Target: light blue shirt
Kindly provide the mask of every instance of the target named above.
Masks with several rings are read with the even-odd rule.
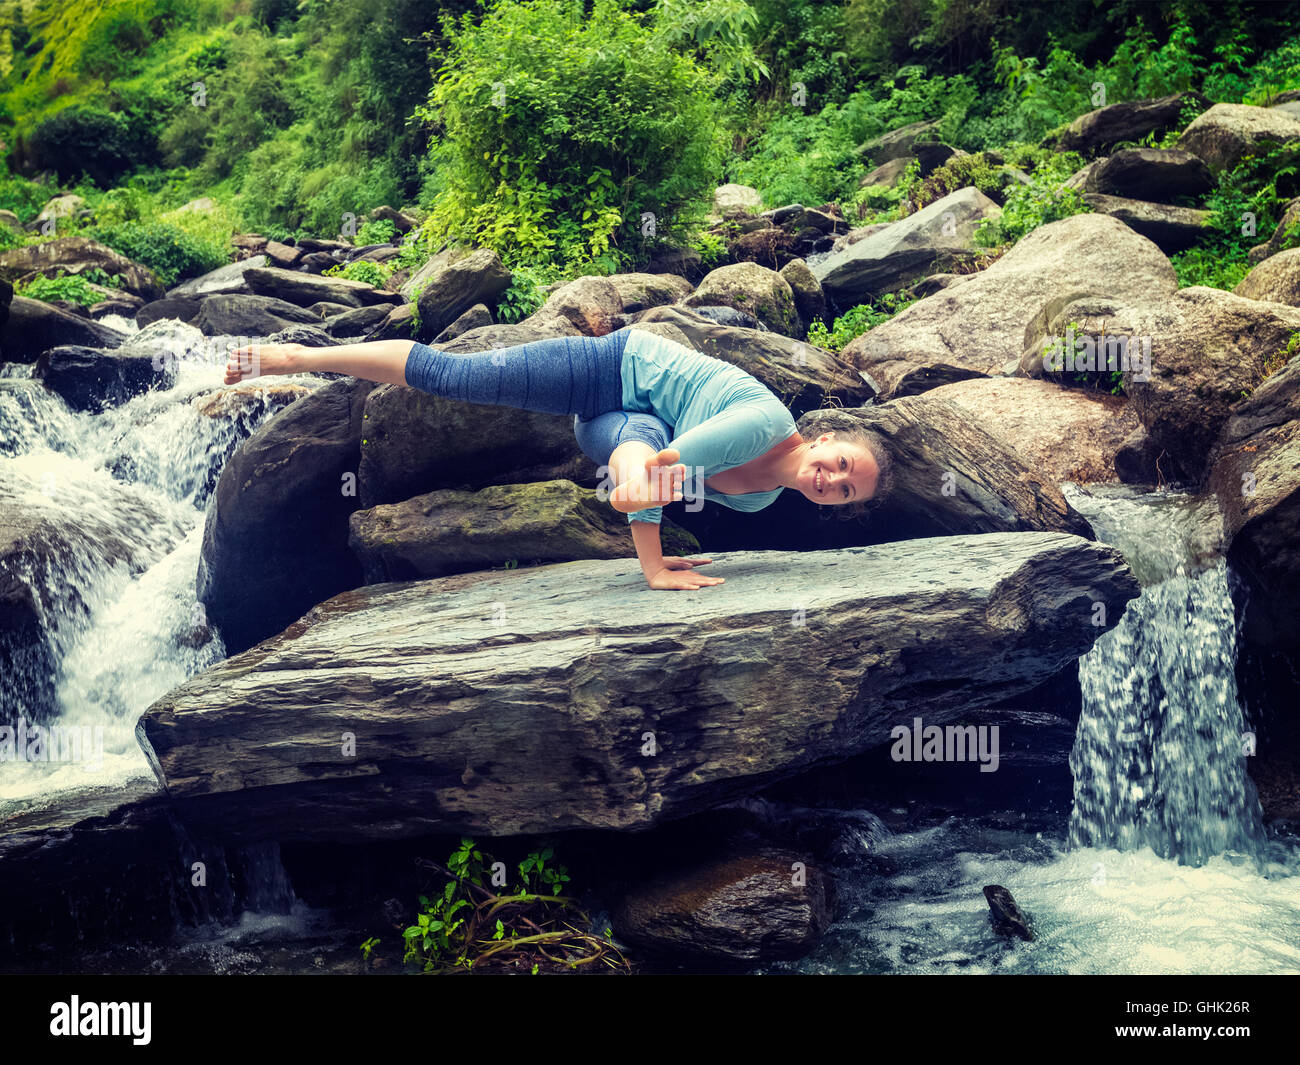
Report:
[[[772,504],[783,489],[779,487],[771,491],[730,495],[717,492],[702,484],[707,477],[749,462],[797,432],[794,419],[783,403],[767,387],[742,369],[652,333],[632,328],[625,344],[621,373],[623,410],[651,412],[672,428],[671,447],[679,451],[687,472],[683,495],[688,500],[699,495],[739,511],[755,512]],[[628,521],[661,522],[661,506],[628,514]]]

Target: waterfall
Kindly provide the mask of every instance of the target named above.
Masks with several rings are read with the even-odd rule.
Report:
[[[20,363],[0,366],[0,505],[23,538],[40,546],[4,560],[5,574],[31,591],[44,646],[9,649],[15,674],[6,676],[0,701],[0,725],[39,725],[87,738],[79,758],[0,761],[0,824],[19,811],[60,804],[78,791],[116,789],[153,776],[133,734],[138,716],[158,697],[225,657],[225,648],[194,595],[206,509],[223,466],[237,446],[284,405],[286,381],[313,388],[321,378],[277,378],[277,391],[244,386],[239,402],[216,410],[201,400],[221,387],[226,346],[237,338],[204,338],[194,328],[166,319],[132,336],[132,347],[163,352],[206,351],[207,357],[177,357],[173,382],[99,414],[73,411]],[[280,876],[262,856],[257,877],[275,886]],[[279,884],[271,895],[282,897],[287,889]]]
[[[1236,633],[1227,566],[1218,551],[1222,523],[1214,503],[1166,493],[1140,494],[1113,487],[1082,490],[1067,486],[1067,498],[1092,524],[1099,539],[1120,549],[1142,585],[1141,597],[1131,603],[1119,624],[1100,638],[1079,664],[1083,706],[1070,763],[1075,782],[1070,844],[1128,851],[1149,847],[1158,855],[1196,866],[1226,852],[1257,853],[1264,840],[1262,812],[1246,767],[1254,742],[1236,695]]]

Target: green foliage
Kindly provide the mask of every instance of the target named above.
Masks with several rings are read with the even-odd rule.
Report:
[[[499,298],[496,311],[498,321],[512,324],[523,320],[540,308],[545,303],[545,296],[538,287],[556,280],[558,272],[553,268],[517,266],[512,271],[511,283]]]
[[[403,962],[417,962],[426,973],[472,970],[486,962],[539,971],[539,958],[558,968],[573,970],[598,961],[616,970],[628,967],[612,943],[585,932],[581,926],[591,922],[572,900],[561,894],[570,877],[565,867],[555,861],[551,846],[532,851],[518,864],[513,884],[499,895],[492,887],[490,871],[493,862],[470,839],[464,837],[443,868],[431,862],[421,863],[442,873],[447,883],[432,897],[420,895],[416,923],[403,932],[406,947]],[[377,940],[371,937],[361,948],[368,957]]]
[[[711,270],[725,263],[727,256],[727,244],[725,239],[719,235],[705,232],[700,232],[691,241],[689,246],[699,253],[702,267],[706,270]]]
[[[99,271],[88,271],[77,274],[61,273],[53,277],[39,276],[26,283],[15,286],[15,294],[27,298],[45,301],[63,300],[90,306],[102,302],[105,297],[91,288],[92,282],[110,287],[121,287],[117,278]]]
[[[225,248],[212,242],[195,237],[174,223],[129,221],[116,225],[98,226],[90,232],[91,236],[124,255],[149,267],[164,286],[170,287],[185,278],[200,275],[226,263],[229,257]]]
[[[27,139],[27,151],[33,167],[54,171],[62,180],[71,180],[85,173],[101,185],[108,185],[135,166],[140,155],[140,145],[133,136],[125,115],[92,108],[66,108],[38,125]]]
[[[610,271],[621,263],[614,249],[638,244],[642,213],[653,213],[661,240],[684,234],[699,217],[720,169],[723,131],[714,94],[720,76],[670,47],[675,23],[657,33],[623,10],[615,0],[594,0],[589,17],[576,0],[530,0],[516,4],[496,4],[475,24],[469,19],[443,21],[451,49],[422,116],[446,129],[435,158],[442,169],[440,191],[425,230],[437,237],[492,248],[508,263],[542,260],[570,267],[590,259]]]
[[[833,326],[829,330],[820,318],[815,319],[808,330],[807,342],[834,352],[839,352],[852,340],[891,318],[916,301],[897,293],[885,293],[873,302],[856,306],[835,319]]]
[[[962,188],[974,186],[987,195],[999,192],[1004,184],[1006,168],[992,164],[981,154],[955,157],[943,166],[938,168],[908,191],[906,195],[918,210]]]
[[[1046,160],[1032,173],[1028,184],[1016,184],[1011,187],[999,216],[981,221],[975,236],[976,243],[986,246],[1014,243],[1039,226],[1090,210],[1077,190],[1066,188],[1062,184],[1083,162],[1076,153],[1057,153]]]
[[[1197,244],[1170,257],[1181,287],[1200,285],[1232,290],[1250,270],[1248,254],[1251,247],[1262,242],[1273,227],[1286,202],[1294,192],[1297,175],[1297,157],[1294,149],[1283,146],[1271,146],[1261,156],[1248,155],[1232,170],[1219,175],[1215,188],[1206,198],[1206,206],[1212,213],[1206,227],[1206,237]],[[1288,191],[1279,193],[1279,183]]]
[[[380,289],[394,270],[388,263],[380,263],[369,260],[359,259],[345,264],[340,264],[323,271],[326,276],[339,277],[346,280],[360,281]]]
[[[396,223],[390,219],[384,218],[366,220],[359,228],[354,243],[358,246],[393,243],[398,235]]]

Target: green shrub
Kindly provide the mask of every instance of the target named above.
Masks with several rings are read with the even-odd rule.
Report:
[[[539,289],[541,285],[557,280],[557,270],[539,267],[520,266],[513,267],[511,283],[498,299],[496,316],[498,321],[505,323],[516,323],[531,315],[545,303],[545,296]]]
[[[1219,174],[1215,189],[1206,197],[1205,205],[1212,212],[1205,228],[1205,237],[1196,245],[1170,257],[1181,287],[1201,285],[1231,290],[1249,271],[1248,253],[1251,247],[1266,240],[1287,201],[1293,193],[1297,172],[1297,161],[1294,149],[1274,145],[1259,156],[1248,155],[1232,170]],[[1247,224],[1248,216],[1254,219],[1253,232]],[[1286,191],[1279,192],[1279,182]]]
[[[64,181],[72,180],[84,173],[101,186],[108,186],[136,165],[139,158],[139,145],[133,136],[126,116],[96,109],[68,107],[40,123],[27,138],[27,148],[30,161],[36,168],[55,172]]]
[[[325,275],[339,277],[346,280],[361,281],[380,289],[394,269],[387,264],[366,260],[355,260],[346,264],[340,264],[324,271]]]
[[[449,43],[448,58],[421,116],[441,123],[446,133],[435,152],[441,189],[425,228],[431,236],[494,249],[510,264],[541,259],[568,266],[589,260],[617,267],[613,248],[638,246],[643,213],[653,214],[659,239],[683,236],[699,219],[720,170],[724,134],[714,93],[721,79],[699,63],[674,51],[667,40],[621,9],[617,0],[594,0],[588,16],[578,0],[533,0],[494,5],[476,26],[470,16],[442,21]]]
[[[397,224],[388,218],[379,218],[365,221],[358,229],[355,239],[356,246],[363,246],[392,243],[398,236]]]
[[[1062,184],[1082,163],[1081,157],[1074,153],[1057,153],[1031,173],[1029,184],[1017,184],[1011,187],[999,216],[981,221],[975,236],[976,243],[986,246],[1014,243],[1039,226],[1090,210],[1078,190],[1066,188]]]
[[[27,298],[49,302],[56,300],[63,300],[91,306],[102,301],[104,297],[91,288],[91,279],[83,275],[63,273],[54,277],[37,277],[26,283],[15,286],[15,294]]]
[[[828,330],[820,318],[814,319],[809,329],[807,339],[809,343],[838,353],[852,340],[889,319],[916,301],[897,293],[886,293],[873,302],[855,306],[835,319],[833,326]]]
[[[149,267],[164,286],[170,287],[185,278],[201,275],[228,262],[228,254],[223,246],[195,237],[174,223],[127,221],[115,226],[95,227],[91,236],[124,255]]]

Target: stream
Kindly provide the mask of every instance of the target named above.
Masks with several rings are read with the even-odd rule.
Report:
[[[1125,556],[1144,588],[1124,617],[1078,664],[1084,705],[1069,766],[1074,778],[1074,808],[935,818],[919,824],[899,807],[844,811],[845,820],[875,824],[835,866],[842,914],[814,953],[798,962],[765,966],[770,973],[1300,973],[1300,845],[1268,836],[1245,766],[1251,734],[1235,692],[1236,642],[1228,570],[1215,545],[1218,516],[1210,506],[1170,492],[1146,494],[1117,486],[1067,487],[1069,501]],[[51,721],[102,738],[102,758],[82,763],[0,762],[0,830],[15,815],[86,793],[157,787],[133,734],[138,715],[167,691],[226,656],[219,634],[208,627],[194,590],[206,508],[221,468],[241,442],[276,412],[264,400],[251,401],[232,416],[207,417],[192,402],[222,385],[221,364],[181,360],[174,384],[99,414],[73,412],[18,364],[0,365],[0,495],[39,511],[59,527],[88,530],[60,571],[30,575],[46,592],[47,628],[54,632]],[[13,966],[14,971],[109,972],[248,972],[355,971],[361,930],[343,927],[297,900],[273,844],[240,852],[253,904],[240,913],[221,911],[161,949],[126,942]],[[1035,921],[1036,941],[1010,943],[992,932],[982,886],[1005,885]],[[2,719],[40,716],[30,696],[44,681],[34,673],[6,681]],[[189,327],[162,321],[147,331],[159,342],[193,340]],[[118,319],[106,323],[130,332],[134,324]]]

